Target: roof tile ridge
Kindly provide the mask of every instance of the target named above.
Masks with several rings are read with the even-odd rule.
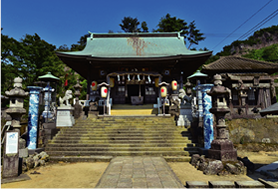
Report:
[[[219,56],[219,59],[206,65],[204,65],[203,64],[202,69],[209,69],[213,66],[219,62],[220,62],[221,59],[224,59],[222,58],[226,56]]]
[[[277,63],[269,62],[264,60],[250,59],[252,58],[241,57],[241,59],[248,61],[252,61],[260,64],[269,65],[273,65],[278,66],[278,64]]]

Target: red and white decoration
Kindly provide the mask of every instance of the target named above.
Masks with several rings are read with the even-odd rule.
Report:
[[[101,88],[101,96],[102,98],[106,98],[107,96],[107,91],[108,93],[107,87],[103,86]]]
[[[177,81],[175,80],[173,80],[171,84],[172,88],[173,91],[177,90]]]
[[[167,88],[164,86],[162,86],[161,89],[161,97],[164,98],[167,96]]]

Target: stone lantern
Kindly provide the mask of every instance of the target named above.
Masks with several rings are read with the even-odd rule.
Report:
[[[23,107],[24,103],[24,99],[29,93],[24,91],[22,88],[22,79],[18,77],[14,79],[14,88],[9,91],[6,91],[5,94],[9,97],[10,101],[10,106],[6,111],[6,113],[10,115],[12,119],[11,126],[12,126],[12,130],[6,131],[5,134],[5,142],[3,152],[3,161],[2,163],[3,167],[2,174],[2,178],[8,178],[17,177],[19,174],[19,149],[20,133],[20,129],[21,127],[20,122],[22,115],[26,113],[26,111]]]
[[[196,90],[197,96],[198,108],[196,112],[192,112],[192,113],[194,117],[198,117],[199,121],[198,123],[199,131],[200,132],[202,132],[204,138],[200,137],[199,138],[199,142],[204,144],[204,148],[207,150],[211,147],[210,145],[214,137],[213,134],[213,116],[210,112],[209,110],[211,107],[211,97],[207,95],[206,91],[210,90],[213,85],[214,84],[206,84],[205,82],[208,75],[201,73],[198,69],[197,72],[191,76],[187,78],[193,82],[196,82],[196,86],[195,86],[194,90]],[[193,108],[195,108],[195,104],[194,104],[193,104]],[[193,103],[196,101],[194,100],[193,99]],[[195,111],[195,109],[192,110]]]
[[[199,122],[202,123],[203,109],[202,96],[201,87],[200,89],[200,84],[204,84],[206,79],[208,75],[206,74],[201,73],[200,70],[197,70],[194,74],[188,77],[188,79],[191,83],[195,83],[196,86],[192,89],[196,90],[196,95],[197,99],[198,109],[196,113],[199,118]]]
[[[23,107],[24,103],[24,98],[28,96],[29,93],[24,91],[22,88],[22,79],[19,77],[18,77],[14,79],[14,88],[11,90],[4,93],[9,97],[10,101],[10,106],[6,111],[6,113],[10,115],[12,119],[12,121],[11,125],[12,125],[14,129],[20,131],[20,126],[21,128],[20,122],[22,115],[26,113],[26,111]]]
[[[82,87],[80,84],[79,80],[77,80],[77,84],[73,86],[75,90],[75,93],[74,94],[76,98],[76,102],[77,101],[79,100],[79,96],[81,95],[80,91]]]
[[[74,109],[74,113],[73,111],[74,117],[75,119],[79,118],[81,113],[82,113],[82,107],[79,102],[79,96],[81,95],[80,91],[82,87],[79,83],[79,80],[77,80],[77,84],[75,85],[74,86],[75,92],[74,94],[76,98],[75,100]]]
[[[228,131],[226,128],[225,122],[225,118],[224,118],[226,113],[230,112],[230,110],[227,105],[226,99],[228,95],[231,100],[231,93],[230,89],[226,88],[227,87],[222,86],[221,76],[217,74],[214,77],[214,85],[211,89],[211,90],[206,93],[211,96],[212,96],[212,107],[209,111],[214,114],[216,119],[216,124],[217,134],[216,139],[212,140],[211,147],[208,151],[208,157],[212,159],[215,159],[223,161],[236,161],[237,159],[237,152],[235,148],[234,150],[233,144],[229,139]]]
[[[55,88],[57,88],[57,83],[60,79],[51,74],[51,72],[49,72],[46,74],[38,77],[38,79],[47,83],[47,85],[44,89],[43,87],[44,94],[44,98],[45,110],[43,112],[43,116],[45,120],[46,123],[48,123],[50,118],[51,119],[52,119],[55,113],[55,109],[53,114],[50,111],[50,107],[52,102],[52,98],[51,95],[55,90],[50,86],[50,82],[55,82]],[[56,99],[54,99],[54,103],[56,103]],[[54,97],[56,97],[56,94],[54,94]]]

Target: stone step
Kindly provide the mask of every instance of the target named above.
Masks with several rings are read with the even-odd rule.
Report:
[[[45,149],[48,151],[92,151],[131,151],[153,151],[196,151],[199,149],[195,147],[46,147]]]
[[[83,136],[79,137],[68,137],[63,135],[59,135],[54,138],[55,142],[57,140],[94,140],[102,140],[117,141],[126,140],[131,141],[142,140],[142,137],[145,139],[143,140],[176,140],[186,141],[191,139],[192,137],[190,136],[178,137],[170,136],[172,135],[166,136],[137,136],[138,137],[130,136],[106,136],[102,137],[98,136],[94,137],[87,137]]]
[[[115,131],[126,132],[170,132],[181,131],[179,132],[185,131],[189,131],[187,130],[178,129],[170,128],[135,128],[127,128],[109,127],[104,127],[106,128],[101,127],[97,127],[81,128],[74,127],[72,128],[63,128],[62,127],[61,132],[68,131],[72,132],[83,131],[81,132],[86,131],[90,132],[97,131],[102,131],[111,132]]]
[[[126,116],[122,115],[123,116],[100,116],[96,118],[97,117],[93,118],[91,118],[84,120],[80,119],[77,121],[81,121],[85,122],[88,121],[92,121],[109,120],[120,120],[118,121],[123,120],[145,120],[143,121],[148,120],[172,120],[173,116],[166,115],[164,116],[158,116],[152,115],[146,116],[148,115],[138,116],[128,116],[130,115]]]
[[[161,156],[190,156],[190,155],[198,153],[198,151],[48,151],[48,154],[51,156],[58,156],[56,155],[63,156],[140,156],[144,155]]]
[[[110,162],[112,160],[113,156],[60,156],[56,155],[58,156],[50,156],[50,160],[52,161],[59,162],[57,161],[72,162]]]
[[[102,116],[104,117],[93,118],[89,118],[85,120],[79,119],[73,127],[61,127],[59,133],[55,136],[53,140],[49,141],[45,149],[49,153],[51,161],[56,161],[83,162],[90,161],[94,162],[99,161],[110,161],[112,157],[119,156],[164,156],[166,161],[179,162],[190,161],[190,155],[198,152],[198,144],[194,142],[188,129],[184,127],[177,127],[175,124],[174,117],[144,116],[138,116],[134,117],[130,116]]]
[[[139,123],[137,122],[146,123],[160,123],[158,124],[165,123],[174,123],[176,122],[172,119],[161,119],[163,120],[157,119],[126,119],[118,120],[120,119],[116,120],[118,119],[113,120],[109,120],[95,119],[97,120],[86,121],[88,120],[84,121],[80,121],[80,120],[75,123],[82,124],[89,124],[100,123],[98,124],[105,123],[112,123],[116,124],[121,123]]]
[[[141,140],[77,140],[63,140],[55,139],[48,142],[51,143],[77,143],[86,144],[90,144],[113,143],[126,143],[131,144],[131,143],[135,144],[142,143],[162,143],[160,144],[167,143],[183,143],[187,144],[188,143],[192,143],[192,141],[190,140],[182,140],[178,139],[168,140],[143,140],[145,139]]]
[[[143,131],[136,131],[122,130],[118,130],[100,131],[89,132],[87,131],[76,131],[74,132],[66,130],[62,130],[61,132],[60,130],[60,134],[63,134],[64,136],[69,135],[100,135],[98,136],[105,135],[170,135],[185,136],[190,135],[192,134],[188,131],[159,131],[153,130],[155,131],[147,131],[149,132]]]
[[[108,117],[104,118],[102,117],[91,119],[82,120],[82,119],[77,120],[77,123],[84,123],[97,122],[101,123],[102,122],[131,122],[135,121],[152,122],[159,122],[163,121],[163,122],[167,121],[170,122],[174,122],[174,119],[171,117],[165,117],[167,118],[151,116],[147,117],[132,117],[128,116],[124,117],[116,116],[112,116],[114,117]]]
[[[95,122],[78,122],[75,124],[82,125],[122,125],[120,124],[129,125],[127,124],[136,125],[140,124],[147,125],[156,125],[171,124],[175,124],[175,122],[173,121],[165,121],[161,122],[160,120],[160,122],[152,121],[147,121],[147,122],[139,120],[137,122],[137,120],[135,121],[111,121]]]
[[[52,161],[59,162],[57,161],[72,162],[109,162],[112,160],[113,156],[51,156],[50,159]],[[190,156],[163,156],[166,161],[169,162],[190,162],[191,158]]]
[[[165,157],[164,155],[164,159],[168,162],[190,162],[191,161],[191,157],[189,156],[170,156],[166,155]]]
[[[83,133],[82,134],[78,133],[63,133],[62,137],[78,137],[76,138],[85,137],[115,137],[113,136],[122,137],[159,137],[179,137],[190,137],[190,133],[158,133],[160,132],[154,133],[123,133],[125,132],[119,133],[115,132],[111,132],[109,133],[85,133],[87,134]],[[61,135],[57,136],[58,137],[62,136]]]
[[[114,144],[116,143],[108,144],[92,144],[94,143],[89,144],[83,143],[85,144],[79,143],[60,143],[58,144],[54,143],[50,143],[49,142],[48,147],[198,147],[198,144],[196,143],[158,143],[153,143],[129,144],[122,143]]]
[[[59,128],[64,128],[68,129],[73,128],[110,128],[108,127],[114,128],[135,129],[149,129],[166,128],[170,128],[174,129],[173,126],[173,124],[168,124],[164,123],[166,124],[147,124],[149,125],[138,124],[134,125],[136,124],[130,125],[132,124],[121,124],[117,125],[113,124],[100,124],[94,125],[90,124],[86,125],[75,125],[71,127],[61,127]]]

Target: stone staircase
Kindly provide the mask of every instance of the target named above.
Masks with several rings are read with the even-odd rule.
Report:
[[[158,113],[158,112],[157,108],[153,108],[153,104],[148,104],[140,105],[138,109],[138,106],[131,105],[125,104],[126,105],[120,104],[116,104],[112,106],[111,113],[112,116],[121,116],[128,115],[130,116],[135,115],[139,116],[154,115]]]
[[[78,161],[109,161],[116,156],[164,156],[167,161],[189,161],[192,154],[197,153],[197,144],[193,142],[189,132],[186,128],[178,127],[175,124],[174,117],[154,116],[106,116],[108,117],[89,118],[85,120],[77,120],[75,125],[73,127],[61,128],[60,132],[48,143],[45,149],[50,156],[51,160],[58,161],[67,161],[71,162]]]

